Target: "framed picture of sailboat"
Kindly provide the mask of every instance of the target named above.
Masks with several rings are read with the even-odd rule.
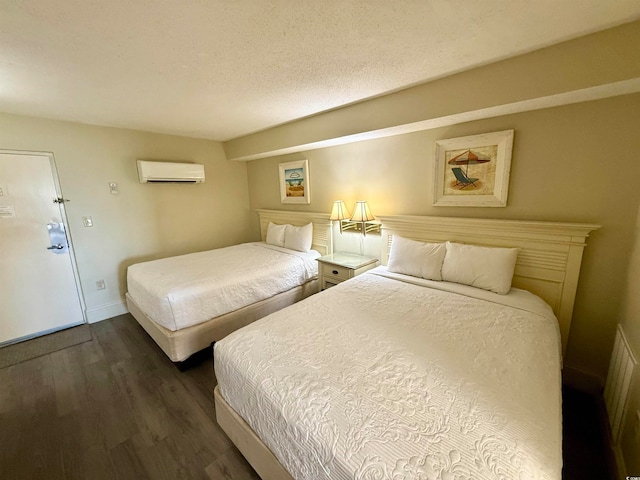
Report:
[[[434,206],[503,207],[507,205],[508,189],[514,133],[513,129],[470,136],[439,140],[435,142]]]

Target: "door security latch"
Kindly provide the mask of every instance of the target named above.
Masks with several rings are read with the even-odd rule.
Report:
[[[58,197],[53,200],[53,203],[57,204],[61,204],[65,202],[69,202],[70,200],[62,198],[63,197]]]

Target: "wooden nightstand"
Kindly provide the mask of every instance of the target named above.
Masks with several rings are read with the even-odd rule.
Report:
[[[356,276],[375,267],[379,263],[377,259],[349,253],[336,253],[323,256],[318,258],[319,268],[320,288],[323,290]]]

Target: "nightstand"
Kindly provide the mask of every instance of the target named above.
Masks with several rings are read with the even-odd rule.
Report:
[[[379,263],[377,259],[349,253],[332,253],[318,258],[320,285],[321,291],[358,275],[375,267]]]

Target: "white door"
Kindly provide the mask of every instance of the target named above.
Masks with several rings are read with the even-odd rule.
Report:
[[[59,197],[55,167],[52,157],[46,154],[0,153],[0,345],[47,333],[84,322],[80,297],[65,228],[64,203],[54,203]]]

